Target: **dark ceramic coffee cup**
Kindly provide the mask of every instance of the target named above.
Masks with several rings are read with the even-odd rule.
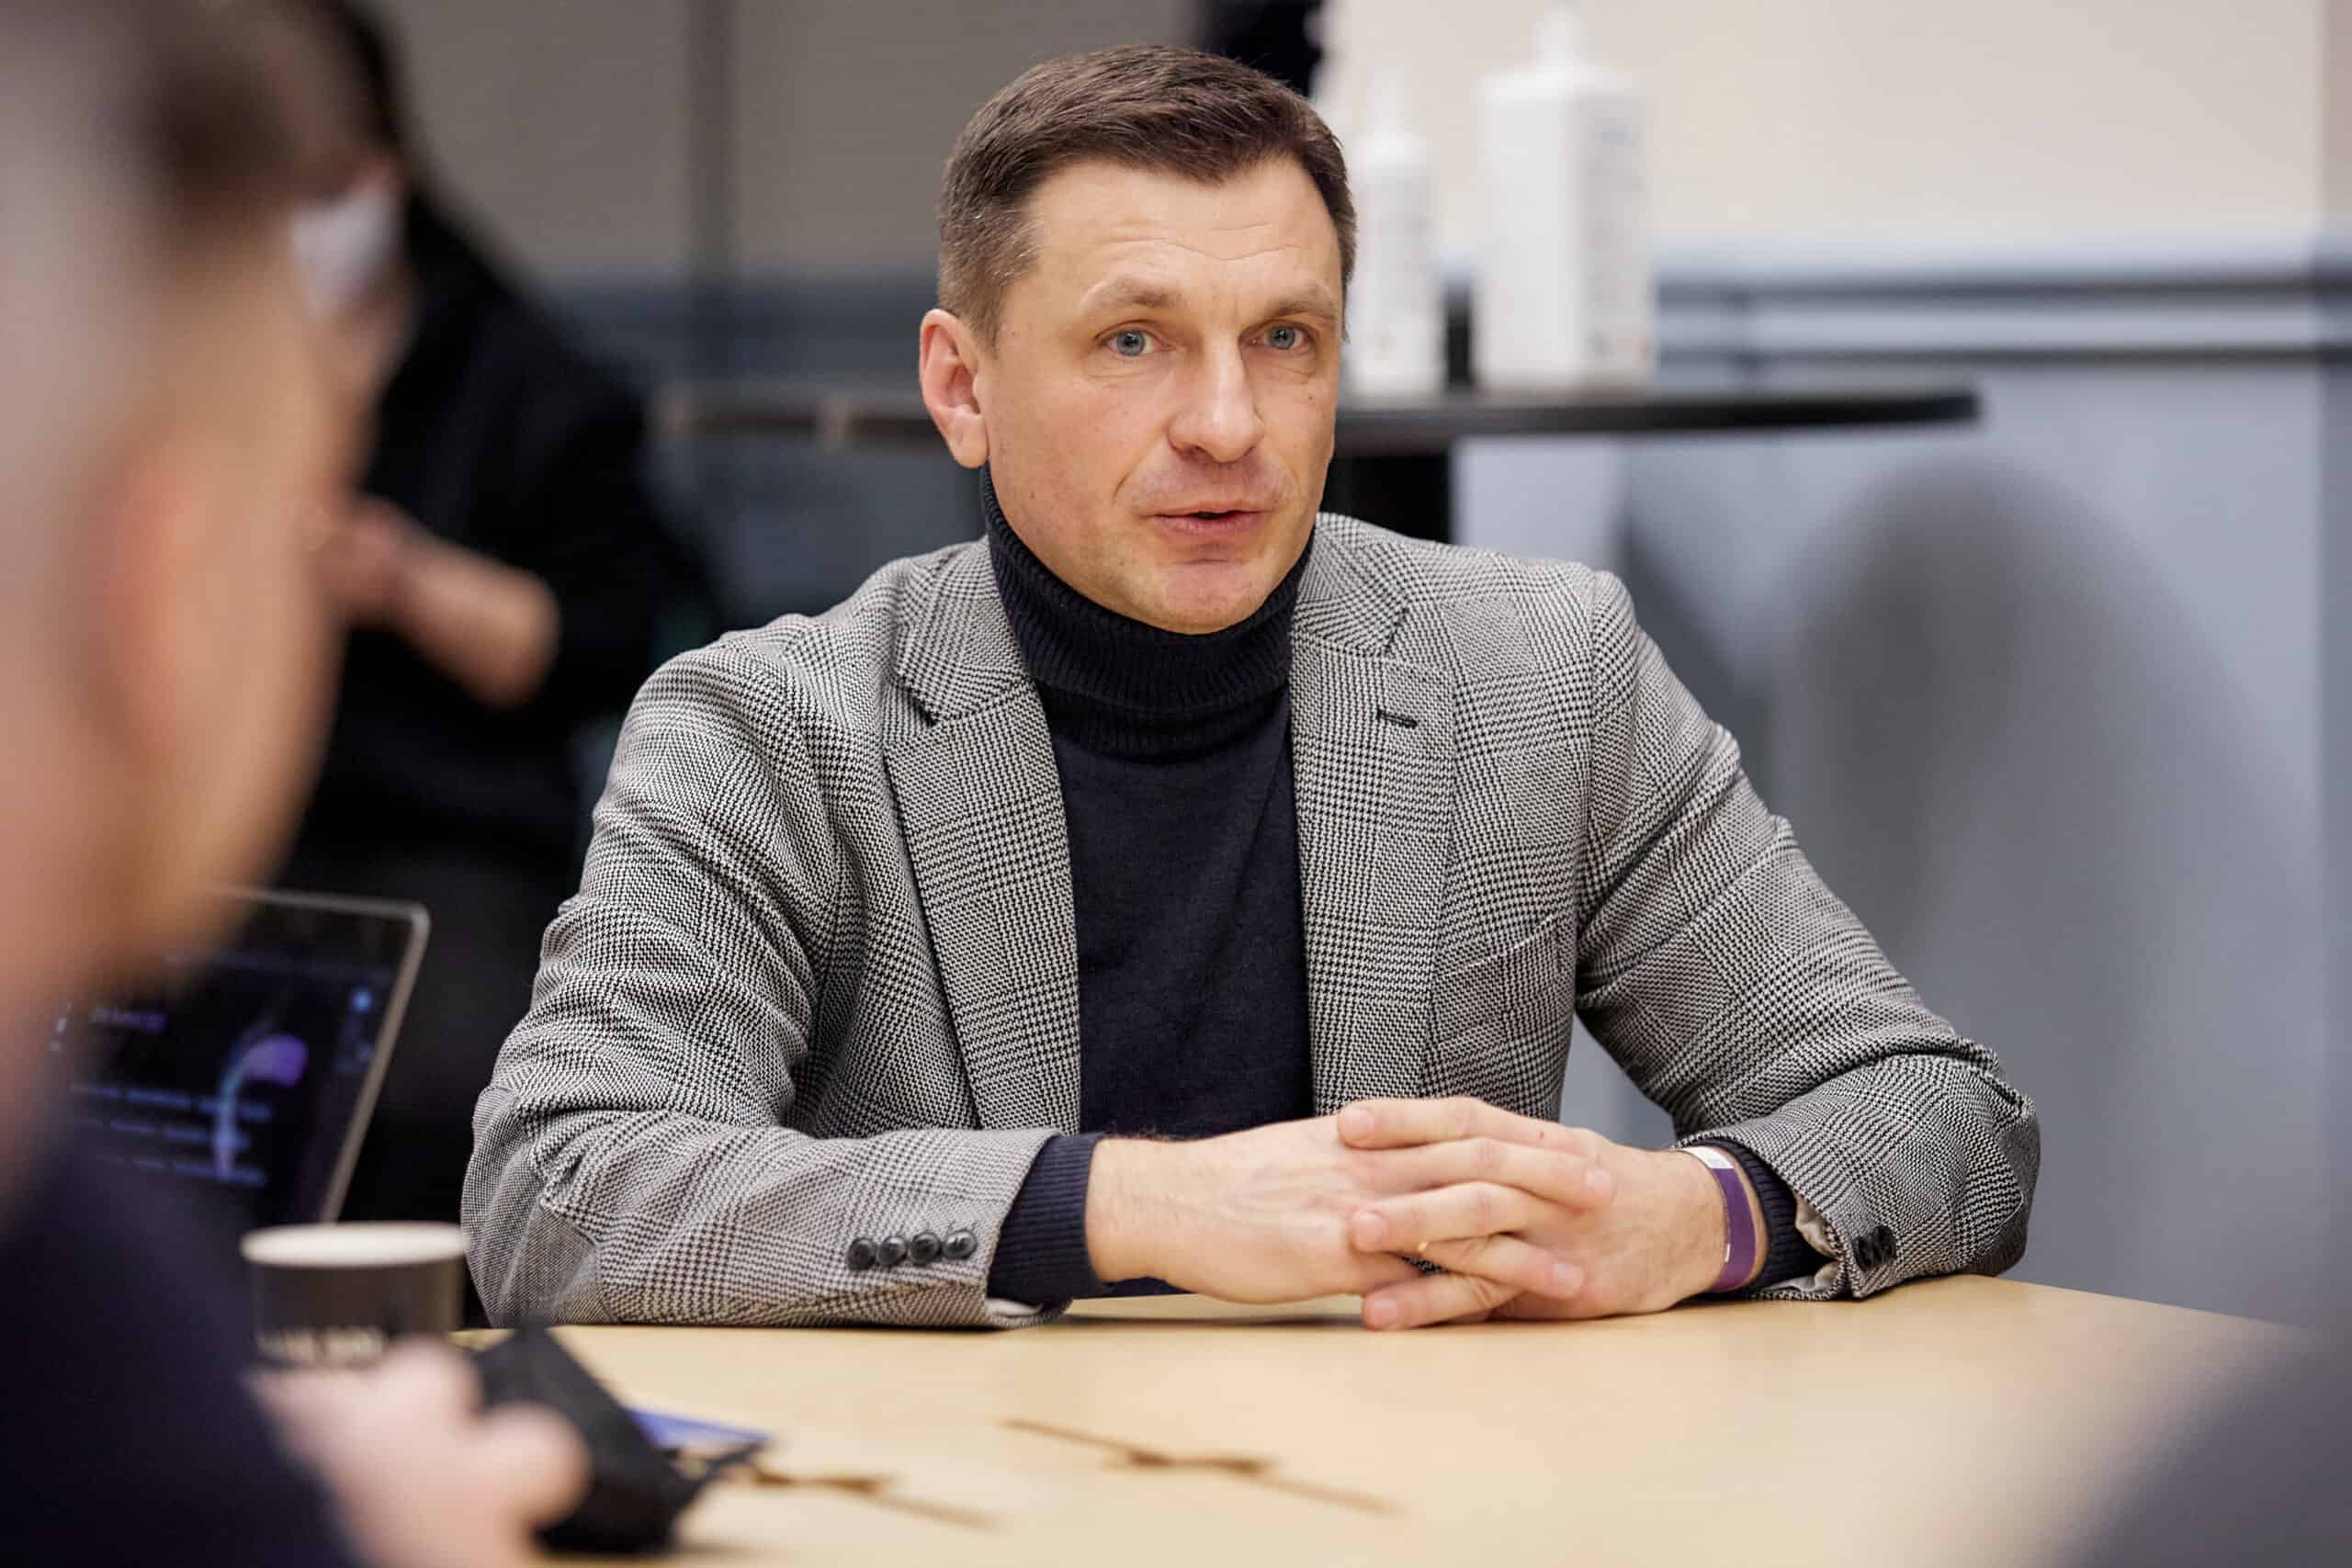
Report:
[[[445,1336],[461,1326],[465,1248],[463,1230],[448,1224],[372,1222],[272,1227],[248,1233],[241,1244],[252,1278],[257,1347],[266,1361],[288,1367],[364,1365],[379,1358],[394,1339],[410,1335]]]

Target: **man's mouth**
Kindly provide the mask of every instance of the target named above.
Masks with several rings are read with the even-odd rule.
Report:
[[[1212,527],[1234,525],[1250,520],[1261,514],[1261,509],[1244,506],[1212,506],[1173,509],[1159,513],[1164,518],[1181,525],[1191,525]]]

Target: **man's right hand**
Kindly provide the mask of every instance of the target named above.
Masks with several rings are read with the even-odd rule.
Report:
[[[1238,1302],[1273,1303],[1339,1293],[1360,1294],[1418,1276],[1403,1258],[1358,1251],[1350,1244],[1349,1221],[1357,1209],[1383,1199],[1470,1182],[1513,1190],[1575,1210],[1606,1204],[1612,1179],[1579,1150],[1545,1148],[1481,1136],[1397,1149],[1355,1149],[1341,1143],[1333,1116],[1267,1126],[1200,1141],[1172,1143],[1107,1138],[1096,1148],[1087,1203],[1087,1238],[1095,1270],[1106,1281],[1152,1276],[1182,1289]],[[1574,1292],[1581,1276],[1550,1252],[1500,1234],[1479,1252],[1477,1273],[1514,1291],[1552,1296]]]
[[[573,1429],[548,1411],[521,1404],[481,1411],[480,1384],[470,1366],[448,1349],[405,1344],[366,1371],[267,1373],[255,1385],[289,1453],[320,1474],[353,1544],[375,1568],[520,1568],[538,1558],[531,1532],[568,1513],[586,1489],[588,1455]]]

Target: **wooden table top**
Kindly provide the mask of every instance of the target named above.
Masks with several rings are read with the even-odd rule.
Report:
[[[2278,1326],[2074,1292],[1971,1278],[1917,1284],[1864,1303],[1736,1303],[1593,1324],[1482,1325],[1380,1335],[1358,1327],[1352,1300],[1248,1309],[1188,1297],[1084,1304],[1063,1324],[1010,1333],[587,1327],[560,1333],[626,1402],[775,1431],[764,1481],[717,1484],[684,1519],[680,1562],[1039,1564],[1596,1562],[1984,1563],[2056,1561],[2070,1535],[2154,1439],[2218,1388],[2295,1342]]]

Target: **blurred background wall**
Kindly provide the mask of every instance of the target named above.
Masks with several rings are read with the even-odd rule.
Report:
[[[2352,0],[1994,0],[1935,6],[1842,0],[1597,0],[1588,7],[1598,50],[1648,88],[1668,373],[1766,378],[1970,378],[1986,400],[1983,425],[1928,433],[1468,445],[1456,452],[1456,536],[1617,570],[1685,682],[1744,739],[1758,786],[1934,1005],[2000,1050],[2045,1112],[2046,1166],[2025,1278],[2224,1310],[2308,1317],[2328,1299],[2328,1259],[2352,1256],[2352,1159],[2342,1153],[2352,1101],[2335,1023],[2352,1001],[2352,855],[2328,808],[2352,795]],[[1193,37],[1196,6],[1175,0],[386,0],[409,43],[424,125],[446,183],[617,355],[652,381],[689,374],[903,383],[930,286],[933,195],[946,145],[976,103],[1035,59],[1115,41]],[[830,604],[881,559],[973,533],[967,481],[940,455],[754,440],[678,456],[741,621]],[[1344,130],[1364,75],[1384,59],[1408,65],[1419,127],[1438,148],[1447,251],[1466,263],[1476,228],[1465,96],[1478,73],[1524,56],[1537,0],[1354,0],[1327,7],[1325,99]],[[1597,1051],[1577,1053],[1566,1114],[1634,1139],[1662,1130]]]
[[[2352,85],[2342,0],[2081,0],[2063,7],[2010,0],[1960,6],[1888,6],[1874,0],[1590,0],[1588,27],[1601,55],[1641,78],[1652,97],[1655,215],[1668,240],[2011,240],[2027,235],[2274,235],[2323,209],[2352,217],[2352,126],[2329,85]],[[548,276],[638,282],[683,271],[690,258],[695,40],[719,16],[736,160],[741,259],[747,268],[810,274],[928,265],[936,175],[947,142],[978,102],[1036,58],[1115,41],[1190,38],[1197,6],[1185,0],[569,0],[554,12],[521,0],[380,0],[409,42],[424,119],[452,184],[491,213],[518,255]],[[1372,61],[1403,60],[1419,127],[1436,145],[1448,242],[1466,251],[1476,224],[1467,94],[1480,73],[1526,54],[1543,0],[1346,0],[1329,9],[1319,100],[1344,124]]]
[[[1658,229],[1674,238],[2015,238],[2025,234],[2267,232],[2283,220],[2307,220],[2323,188],[2324,41],[2330,0],[2075,0],[2063,6],[2017,0],[1889,5],[1881,0],[1589,0],[1585,14],[1596,53],[1638,76],[1657,105],[1652,153]],[[1486,0],[1457,9],[1403,0],[1357,0],[1336,13],[1319,98],[1342,120],[1354,113],[1368,65],[1384,59],[1410,61],[1417,118],[1438,152],[1448,233],[1466,247],[1477,219],[1469,94],[1479,74],[1530,52],[1544,0]]]

